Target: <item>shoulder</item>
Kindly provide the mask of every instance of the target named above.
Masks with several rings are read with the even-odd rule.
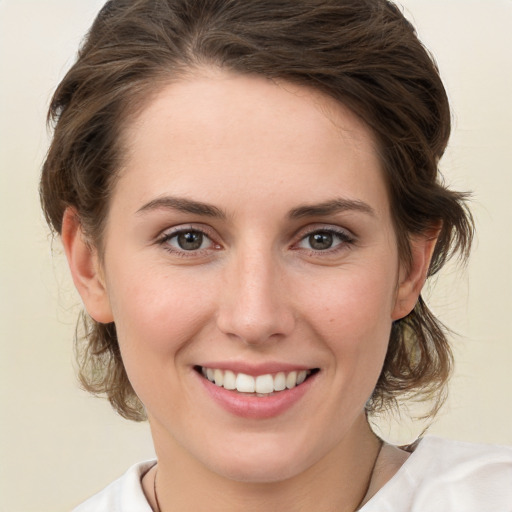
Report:
[[[136,464],[130,468],[123,476],[113,482],[101,491],[84,502],[73,510],[73,512],[152,512],[143,491],[141,481],[142,476],[154,465],[156,461],[152,460]]]
[[[420,441],[409,458],[392,479],[362,508],[361,512],[387,511],[400,512],[483,512],[499,512],[512,511],[512,447],[466,443],[429,436]]]
[[[467,473],[479,472],[483,470],[487,471],[494,467],[509,468],[512,461],[512,447],[495,445],[479,444],[448,440],[432,436],[427,436],[419,442],[417,447],[413,453],[415,465],[431,467],[433,463],[438,470],[442,468],[447,471],[452,472],[456,467],[460,468],[464,467]]]

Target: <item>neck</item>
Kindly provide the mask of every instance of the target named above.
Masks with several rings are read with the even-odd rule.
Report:
[[[314,464],[306,470],[288,479],[265,483],[241,482],[226,478],[210,470],[191,457],[178,445],[173,446],[171,450],[157,450],[159,460],[157,470],[146,475],[143,485],[153,509],[158,510],[153,490],[154,476],[158,475],[156,489],[161,512],[183,512],[193,510],[207,510],[213,512],[227,512],[243,510],[250,512],[260,512],[272,509],[282,512],[295,512],[303,510],[315,510],[343,512],[353,512],[367,499],[372,480],[373,472],[382,443],[371,431],[365,419],[359,423],[350,435],[330,451],[328,455]]]

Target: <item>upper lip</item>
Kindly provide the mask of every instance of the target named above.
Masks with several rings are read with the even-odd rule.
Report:
[[[275,374],[281,372],[285,372],[286,373],[294,371],[311,370],[317,367],[308,365],[281,362],[273,361],[257,363],[252,363],[244,361],[209,361],[200,364],[199,366],[206,368],[225,370],[229,370],[236,374],[237,373],[241,373],[254,376],[269,374]]]

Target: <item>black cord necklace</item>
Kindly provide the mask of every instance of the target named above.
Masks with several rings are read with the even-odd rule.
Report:
[[[157,509],[152,512],[161,512],[160,504],[159,503],[156,485],[158,470],[158,466],[155,470],[154,487],[154,496],[156,504]]]

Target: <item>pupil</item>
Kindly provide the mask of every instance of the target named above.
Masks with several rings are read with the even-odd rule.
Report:
[[[309,236],[309,241],[312,248],[316,250],[323,250],[328,249],[332,246],[333,242],[333,238],[332,234],[328,233],[316,233]]]
[[[200,248],[203,241],[203,237],[202,233],[198,232],[186,232],[178,235],[178,244],[182,250],[196,250]]]

